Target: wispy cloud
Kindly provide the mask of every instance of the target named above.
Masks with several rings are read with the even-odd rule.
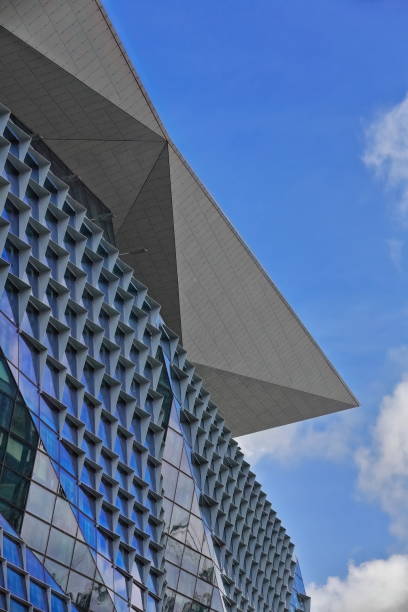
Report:
[[[389,253],[390,258],[396,269],[400,271],[402,270],[403,256],[403,252],[404,242],[401,240],[393,238],[395,239],[389,239],[387,242]]]
[[[329,577],[325,585],[321,586],[310,584],[307,589],[308,594],[312,597],[313,612],[406,612],[408,608],[408,555],[393,555],[387,559],[381,560],[372,560],[359,565],[349,564],[347,577],[343,580],[337,577]]]
[[[374,169],[385,181],[387,186],[397,191],[398,211],[401,218],[408,222],[408,94],[404,100],[390,109],[379,114],[366,130],[366,145],[363,160],[366,165]]]
[[[372,440],[370,446],[363,447],[357,450],[355,457],[359,472],[358,484],[361,491],[374,501],[378,502],[383,510],[391,517],[391,531],[399,537],[408,542],[408,436],[408,375],[398,383],[392,393],[384,397],[381,404],[379,414],[372,433]],[[401,348],[397,356],[406,355],[406,351]]]
[[[372,168],[375,172],[384,182],[385,187],[392,193],[392,198],[395,204],[396,215],[401,229],[406,230],[408,226],[408,93],[402,102],[385,111],[379,113],[366,130],[365,148],[363,160],[367,167]],[[390,260],[398,271],[402,271],[404,241],[394,237],[387,241],[388,251]]]
[[[270,458],[287,463],[300,461],[304,459],[317,457],[336,461],[348,456],[353,438],[353,428],[352,419],[347,419],[342,414],[331,416],[325,419],[305,421],[245,436],[237,439],[242,449],[252,464],[258,463],[261,459]]]

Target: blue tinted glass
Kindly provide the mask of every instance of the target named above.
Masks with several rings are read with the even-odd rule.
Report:
[[[116,502],[120,509],[123,515],[124,514],[126,517],[127,513],[127,507],[128,499],[121,495],[118,495],[117,498],[117,502]]]
[[[68,449],[67,449],[63,443],[60,447],[60,461],[62,466],[74,476],[78,475],[77,474],[77,456]]]
[[[53,593],[51,596],[51,606],[52,612],[66,612],[66,609],[67,610],[65,601]]]
[[[129,609],[128,602],[117,596],[115,596],[115,607],[117,611],[118,612],[128,612]]]
[[[75,407],[74,398],[75,388],[69,383],[64,386],[62,402],[66,405],[68,409],[71,414],[74,414]]]
[[[36,386],[27,379],[24,375],[20,375],[19,380],[19,388],[23,396],[25,401],[28,406],[35,414],[39,414],[39,394]]]
[[[79,492],[79,507],[84,513],[93,518],[95,515],[95,505],[94,498],[89,495],[84,491],[80,487]]]
[[[18,364],[18,337],[15,328],[12,336],[12,327],[5,328],[2,324],[1,329],[2,346],[3,346],[7,356],[13,363]],[[6,283],[6,289],[2,294],[0,301],[0,308],[11,320],[15,320],[14,312],[17,312],[17,292],[10,284],[8,287]],[[10,340],[10,344],[5,344],[5,340]]]
[[[81,418],[89,430],[94,431],[94,409],[90,404],[84,403],[81,413]]]
[[[75,479],[66,472],[61,469],[60,478],[60,482],[62,486],[66,496],[68,500],[76,505],[78,504],[78,488]]]
[[[157,612],[158,608],[157,602],[152,596],[148,595],[147,600],[147,605],[146,612]]]
[[[29,574],[39,579],[44,582],[45,580],[45,568],[38,559],[31,551],[27,549],[26,552],[27,570]]]
[[[47,611],[48,609],[46,590],[38,584],[36,582],[30,581],[30,599],[34,606],[38,607],[42,610]]]
[[[16,542],[4,535],[3,542],[3,553],[6,559],[15,565],[22,566],[22,561],[20,545]]]
[[[128,597],[127,592],[126,579],[124,575],[116,570],[114,570],[114,589],[116,594],[125,599]]]
[[[29,345],[24,339],[20,337],[19,346],[19,369],[30,379],[34,382],[37,382],[36,370],[35,366],[37,351]]]
[[[102,507],[100,512],[99,523],[106,528],[112,530],[112,514],[106,508]]]
[[[83,535],[86,541],[91,547],[96,548],[96,528],[92,520],[88,518],[81,513],[79,513],[79,525]]]
[[[109,537],[102,532],[98,530],[98,552],[105,556],[109,558],[111,558],[112,552],[112,543]]]
[[[51,406],[41,397],[40,404],[40,418],[51,427],[54,431],[58,431],[58,411]]]
[[[145,479],[149,484],[152,489],[155,489],[156,485],[156,470],[154,466],[148,463],[147,468],[145,474]]]
[[[7,574],[7,584],[9,589],[14,593],[24,599],[26,599],[25,579],[23,575],[8,567]]]
[[[10,602],[10,612],[27,612],[28,608],[26,605],[20,603],[13,599],[11,599]]]
[[[127,570],[127,554],[121,546],[119,546],[119,548],[116,560],[116,564],[123,569]]]
[[[40,436],[43,443],[48,453],[55,461],[59,462],[59,442],[57,437],[55,433],[48,427],[44,423],[40,423]]]
[[[86,484],[92,488],[96,487],[95,486],[95,474],[94,472],[88,465],[84,464],[81,475],[81,480]]]
[[[46,392],[50,395],[53,396],[55,395],[55,391],[53,375],[54,369],[50,367],[47,363],[44,368],[41,386],[41,389]]]

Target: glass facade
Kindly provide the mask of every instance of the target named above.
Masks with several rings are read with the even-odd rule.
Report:
[[[83,190],[72,190],[62,179],[63,168],[53,153],[32,143],[20,124],[12,121],[3,106],[0,146],[0,351],[0,497],[2,572],[0,576],[0,608],[11,610],[64,610],[106,612],[136,610],[177,612],[270,611],[307,611],[308,602],[293,553],[294,547],[237,445],[176,336],[161,319],[159,306],[148,294],[102,229],[86,213]]]

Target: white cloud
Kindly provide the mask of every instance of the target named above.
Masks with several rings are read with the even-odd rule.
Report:
[[[359,471],[358,487],[374,501],[378,501],[382,509],[391,517],[391,529],[394,534],[408,541],[408,396],[408,377],[405,377],[395,388],[392,394],[384,397],[381,404],[379,414],[374,428],[371,446],[358,449],[356,456],[356,460]]]
[[[366,131],[366,148],[363,158],[364,163],[375,170],[386,182],[388,186],[397,190],[399,195],[398,204],[398,210],[402,218],[408,218],[408,95],[404,100],[390,109],[379,114]]]
[[[401,346],[394,347],[388,350],[387,357],[388,361],[395,367],[396,365],[399,374],[405,372],[407,368],[408,360],[408,345],[399,345]]]
[[[384,560],[372,560],[359,565],[349,564],[347,577],[343,580],[337,577],[329,577],[325,585],[319,586],[312,584],[308,586],[307,591],[312,599],[312,612],[406,612],[408,608],[408,555],[394,555]]]
[[[400,271],[402,270],[403,253],[404,241],[397,239],[390,239],[387,241],[389,253],[390,258],[396,269]]]
[[[264,458],[269,457],[286,463],[290,461],[294,462],[306,458],[318,457],[323,459],[336,460],[343,458],[349,454],[350,446],[353,436],[353,419],[347,419],[340,415],[332,415],[324,419],[305,421],[276,428],[237,438],[238,442],[249,461],[252,465]]]

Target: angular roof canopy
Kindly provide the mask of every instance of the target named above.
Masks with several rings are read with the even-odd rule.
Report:
[[[116,241],[126,260],[160,304],[167,323],[179,334],[191,360],[196,364],[235,435],[240,435],[356,406],[356,400],[287,303],[168,137],[99,1],[95,0],[70,0],[54,2],[4,0],[0,9],[0,65],[1,101],[54,151],[63,161],[112,211]]]

